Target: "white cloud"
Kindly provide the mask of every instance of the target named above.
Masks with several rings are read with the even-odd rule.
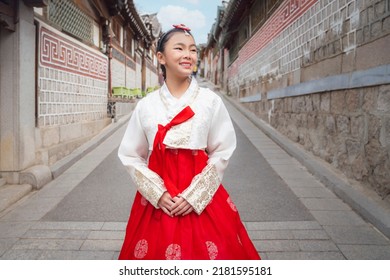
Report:
[[[173,24],[184,24],[193,30],[201,29],[206,26],[206,18],[204,14],[198,10],[189,10],[179,6],[175,6],[170,5],[161,7],[159,11],[157,16],[159,21],[162,25],[164,31],[171,29]],[[190,1],[195,2],[194,0]],[[189,1],[191,0],[186,0]]]
[[[187,2],[191,4],[198,5],[199,4],[199,0],[185,0],[185,2]]]

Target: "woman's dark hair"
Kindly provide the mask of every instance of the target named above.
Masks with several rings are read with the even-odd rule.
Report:
[[[163,53],[165,49],[165,46],[168,40],[172,37],[174,33],[183,32],[187,33],[193,37],[194,36],[190,33],[190,29],[186,28],[178,27],[175,26],[175,27],[162,34],[157,43],[157,52],[159,52]],[[166,80],[166,69],[164,65],[160,65],[163,75],[164,80]]]

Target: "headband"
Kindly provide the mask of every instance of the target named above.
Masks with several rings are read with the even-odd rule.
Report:
[[[184,31],[185,35],[186,35],[190,36],[192,34],[188,33],[192,30],[191,29],[183,24],[179,24],[177,25],[173,25],[172,24],[173,28],[162,34],[162,35],[159,39],[157,45],[157,50],[158,52],[161,48],[162,43],[165,37],[173,31],[176,30],[180,29]]]

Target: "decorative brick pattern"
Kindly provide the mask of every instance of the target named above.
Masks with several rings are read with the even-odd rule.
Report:
[[[280,7],[276,10],[272,16],[267,22],[249,41],[239,52],[239,57],[240,63],[244,63],[268,44],[271,40],[277,36],[288,26],[306,11],[314,4],[319,0],[289,0],[282,3]]]
[[[107,76],[107,68],[108,62],[105,56],[83,46],[76,41],[66,37],[40,22],[39,42],[40,46],[39,55],[38,88],[39,99],[38,108],[38,123],[39,127],[68,124],[85,121],[92,121],[106,118],[107,114],[107,91],[108,87]]]
[[[106,81],[107,79],[107,67],[108,65],[106,57],[97,55],[80,45],[76,45],[71,41],[43,27],[40,29],[40,65],[54,68],[77,74],[94,78]]]
[[[283,76],[307,66],[341,54],[353,54],[359,46],[363,45],[389,33],[390,27],[390,5],[384,0],[369,1],[347,0],[292,1],[286,0],[268,21],[240,50],[238,59],[229,67],[229,88],[233,93],[238,85],[243,86],[251,81],[265,83],[279,79]],[[353,67],[353,63],[344,63],[344,72],[352,71],[348,67]]]

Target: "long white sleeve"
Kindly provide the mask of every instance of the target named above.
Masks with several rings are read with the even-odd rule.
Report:
[[[149,151],[149,143],[141,124],[140,117],[140,110],[143,99],[137,105],[131,117],[118,151],[118,156],[130,174],[133,180],[136,184],[139,192],[155,207],[158,208],[157,204],[160,198],[166,189],[163,181],[159,175],[151,170],[147,166],[147,159]]]
[[[234,128],[231,119],[227,110],[220,97],[216,106],[216,110],[211,124],[209,133],[208,138],[207,150],[209,157],[208,165],[209,164],[215,165],[220,181],[222,181],[224,172],[228,165],[229,160],[233,153],[236,148],[236,136]]]

